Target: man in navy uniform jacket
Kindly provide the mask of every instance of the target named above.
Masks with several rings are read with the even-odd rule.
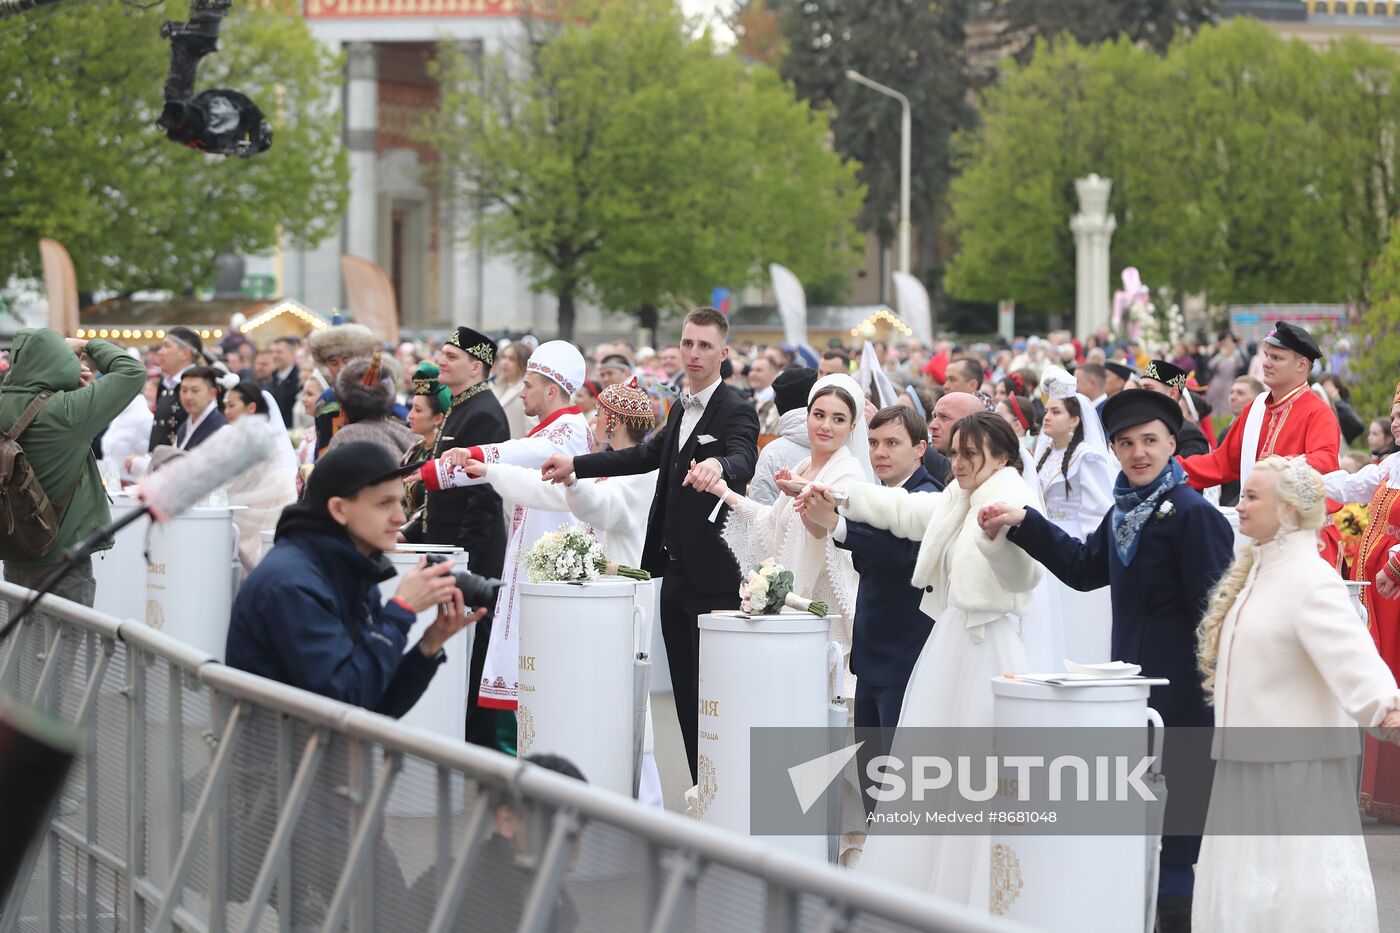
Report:
[[[1186,477],[1174,455],[1183,418],[1179,405],[1169,397],[1146,390],[1125,390],[1110,398],[1103,410],[1104,429],[1122,468],[1114,488],[1115,504],[1094,533],[1081,543],[1033,510],[994,504],[984,508],[978,518],[989,534],[1008,526],[1008,537],[1064,582],[1082,592],[1111,586],[1113,659],[1140,664],[1144,676],[1170,679],[1170,685],[1151,687],[1150,704],[1169,726],[1209,727],[1214,723],[1197,668],[1196,630],[1208,604],[1210,591],[1232,562],[1234,534],[1222,514],[1185,483]],[[1159,899],[1160,930],[1189,929],[1192,870],[1200,844],[1200,836],[1173,836],[1164,839]],[[1173,774],[1190,775],[1194,787],[1208,788],[1211,765],[1207,743],[1191,741],[1185,753],[1168,751],[1162,764],[1169,786],[1168,810],[1188,808],[1204,817],[1204,799],[1170,792]]]

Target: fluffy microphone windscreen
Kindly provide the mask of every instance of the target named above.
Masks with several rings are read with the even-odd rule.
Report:
[[[187,455],[148,475],[139,482],[138,496],[159,521],[165,521],[185,511],[220,487],[258,463],[275,455],[275,440],[264,417],[249,415],[217,431]]]

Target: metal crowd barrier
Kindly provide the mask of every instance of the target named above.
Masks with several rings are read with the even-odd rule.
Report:
[[[42,840],[0,907],[0,933],[175,930],[221,933],[263,931],[725,931],[988,931],[1013,929],[979,912],[780,851],[483,749],[439,738],[381,716],[228,668],[140,623],[122,622],[64,600],[46,600],[43,614],[24,623],[0,648],[0,691],[84,727],[87,740]],[[0,583],[0,623],[29,593]]]

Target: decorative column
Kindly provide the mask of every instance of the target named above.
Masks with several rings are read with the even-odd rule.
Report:
[[[1095,174],[1075,181],[1080,210],[1071,220],[1069,226],[1074,235],[1076,251],[1076,297],[1075,334],[1082,339],[1110,324],[1110,244],[1117,220],[1107,211],[1112,182]]]
[[[351,172],[350,195],[346,217],[345,252],[374,262],[378,262],[377,161],[377,127],[378,103],[377,46],[369,42],[347,42],[346,137]]]

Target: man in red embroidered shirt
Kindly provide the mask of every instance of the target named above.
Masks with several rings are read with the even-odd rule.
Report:
[[[1309,390],[1307,377],[1313,363],[1321,356],[1321,350],[1306,328],[1287,322],[1277,322],[1274,330],[1262,342],[1264,381],[1268,391],[1257,396],[1231,425],[1221,445],[1211,452],[1181,459],[1191,486],[1199,490],[1235,481],[1244,482],[1257,460],[1275,454],[1287,457],[1304,455],[1309,465],[1324,474],[1338,469],[1340,430],[1335,416],[1329,405]]]
[[[555,340],[540,345],[527,360],[522,399],[525,413],[540,420],[526,437],[495,444],[453,448],[444,452],[441,459],[425,463],[421,473],[427,491],[480,484],[484,479],[470,475],[463,467],[475,461],[491,464],[511,464],[536,470],[553,455],[577,456],[592,452],[595,444],[588,423],[572,399],[586,377],[586,364],[581,354],[571,343]],[[524,557],[541,536],[576,521],[570,513],[527,507],[523,502],[506,503],[513,508],[504,568],[480,685],[479,704],[486,708],[511,711],[517,710],[519,585],[526,581],[523,571]]]

